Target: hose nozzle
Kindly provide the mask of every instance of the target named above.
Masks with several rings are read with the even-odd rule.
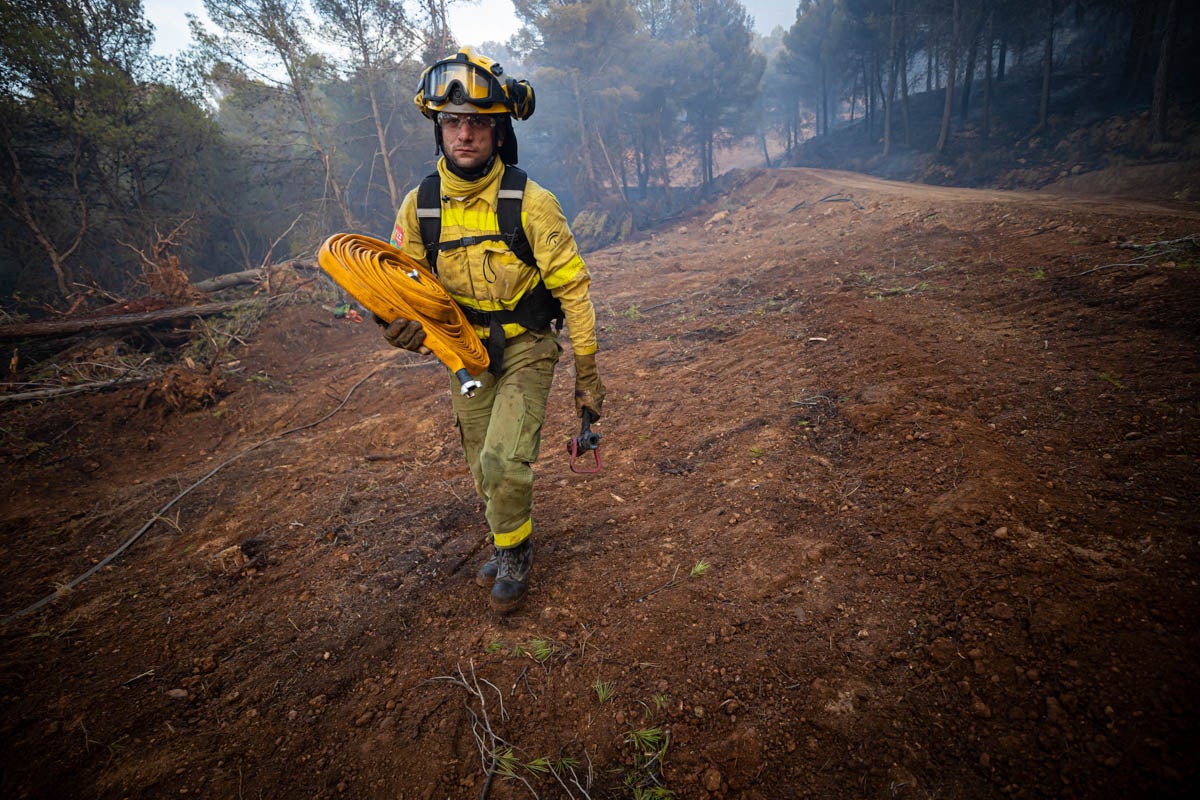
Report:
[[[590,409],[584,408],[582,415],[582,421],[580,435],[569,439],[567,449],[570,456],[570,471],[580,474],[598,473],[601,468],[599,449],[601,434],[592,431],[590,427],[595,418]],[[576,463],[578,457],[583,453],[589,451],[593,454],[594,462],[594,468],[577,468]]]

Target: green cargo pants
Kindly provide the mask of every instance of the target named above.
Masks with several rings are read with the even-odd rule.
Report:
[[[479,496],[485,504],[486,516],[496,547],[507,548],[517,545],[530,535],[533,498],[533,465],[539,454],[541,433],[555,366],[563,351],[554,332],[527,332],[508,340],[505,348],[502,374],[497,378],[489,372],[477,378],[484,384],[471,398],[461,396],[457,379],[451,374],[452,404],[464,451]]]

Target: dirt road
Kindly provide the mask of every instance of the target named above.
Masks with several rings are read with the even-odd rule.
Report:
[[[682,798],[1190,797],[1197,788],[1197,443],[1200,275],[1195,248],[1153,258],[1143,246],[1200,233],[1197,210],[888,183],[846,173],[776,170],[742,173],[710,207],[590,257],[608,390],[599,475],[571,474],[564,445],[572,432],[569,358],[559,371],[538,466],[535,581],[523,612],[498,620],[473,582],[486,532],[450,419],[446,377],[433,363],[386,348],[374,326],[336,320],[315,304],[272,315],[224,378],[228,395],[204,409],[172,413],[138,390],[1,409],[3,614],[9,616],[90,568],[200,478],[126,554],[47,608],[6,624],[0,666],[4,797],[414,798],[645,797],[658,784]]]

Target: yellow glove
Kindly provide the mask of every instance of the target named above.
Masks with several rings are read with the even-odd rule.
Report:
[[[595,353],[584,355],[575,354],[576,377],[575,388],[575,403],[578,415],[582,416],[584,408],[590,409],[596,419],[600,418],[605,393],[605,389],[598,374]]]

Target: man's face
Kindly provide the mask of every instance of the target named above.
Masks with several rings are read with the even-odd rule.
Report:
[[[496,142],[494,133],[495,115],[473,114],[463,114],[444,112],[437,115],[442,131],[443,148],[446,155],[460,169],[466,172],[477,170],[484,166],[494,153]]]

